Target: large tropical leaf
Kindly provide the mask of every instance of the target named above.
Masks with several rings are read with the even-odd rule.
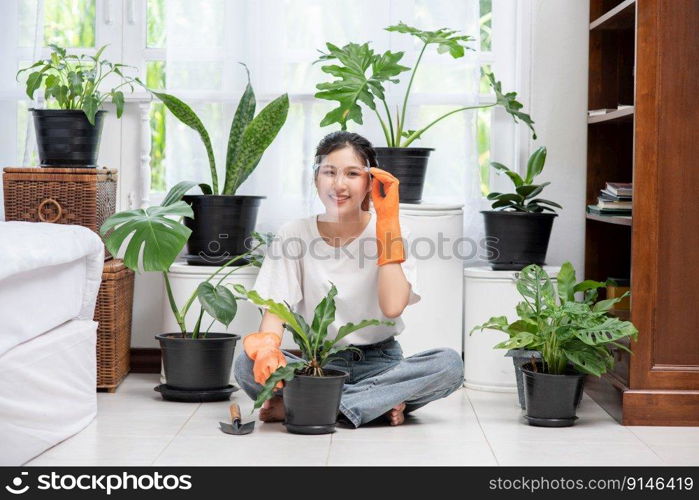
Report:
[[[124,264],[130,269],[139,270],[139,258],[142,254],[142,267],[144,271],[167,271],[186,243],[192,231],[178,220],[174,220],[170,217],[194,217],[191,207],[184,202],[180,201],[165,207],[158,206],[121,212],[109,217],[100,228],[101,235],[105,236],[105,244],[110,253],[116,255],[124,243],[130,238],[124,256]]]
[[[337,60],[341,64],[322,65],[321,70],[338,79],[333,81],[320,83],[315,86],[319,90],[314,97],[338,102],[338,107],[328,112],[321,122],[321,127],[337,123],[341,126],[342,130],[346,130],[348,121],[353,121],[359,124],[363,123],[362,112],[359,101],[374,111],[376,107],[375,98],[385,100],[384,82],[398,83],[396,76],[410,68],[398,64],[405,53],[387,51],[380,55],[375,53],[367,44],[350,43],[340,48],[330,43],[326,43],[327,51],[315,62]]]
[[[482,70],[482,72],[486,77],[490,86],[496,94],[496,103],[504,108],[506,112],[512,116],[516,123],[518,118],[524,122],[531,130],[533,139],[537,138],[535,130],[533,126],[534,122],[529,114],[522,112],[523,104],[522,104],[516,100],[517,94],[516,92],[510,92],[503,95],[501,82],[495,80],[495,76],[492,72],[488,73]]]
[[[223,194],[233,195],[241,184],[246,180],[258,164],[263,154],[273,141],[284,124],[287,118],[289,106],[288,94],[284,94],[268,104],[245,128],[232,165],[227,165],[226,178]]]
[[[466,35],[455,35],[459,31],[443,28],[432,31],[425,31],[407,25],[400,21],[399,24],[387,27],[386,31],[409,34],[421,40],[425,45],[432,44],[438,44],[438,53],[444,53],[448,52],[454,58],[459,58],[464,56],[466,50],[475,50],[471,47],[466,46],[466,42],[471,42],[475,40],[473,37]]]
[[[574,366],[578,371],[596,376],[600,376],[605,373],[610,365],[608,360],[613,357],[605,350],[603,351],[587,346],[578,344],[564,350],[565,356]]]
[[[596,324],[587,325],[580,328],[575,331],[575,336],[586,344],[592,346],[604,344],[630,336],[635,338],[637,334],[637,330],[632,323],[613,317],[606,317],[603,321]]]
[[[556,278],[557,286],[557,293],[562,302],[573,301],[575,292],[576,278],[575,270],[570,262],[565,262],[561,267]]]
[[[167,93],[150,91],[161,100],[172,114],[185,125],[193,129],[200,135],[207,153],[212,181],[213,192],[218,193],[218,178],[212,144],[208,132],[199,118],[196,114],[187,104],[176,97]]]
[[[547,307],[555,303],[555,295],[554,288],[548,275],[540,266],[533,264],[524,268],[521,272],[516,285],[517,289],[522,296],[531,300],[530,303],[537,314]]]
[[[314,311],[314,317],[312,323],[313,338],[312,343],[315,352],[324,340],[327,335],[328,328],[335,319],[336,307],[334,298],[337,294],[337,289],[331,281],[331,288],[327,294],[316,307]]]
[[[244,132],[249,123],[253,120],[256,107],[256,100],[254,91],[250,81],[250,74],[247,66],[243,64],[247,73],[248,81],[244,92],[239,103],[230,128],[225,166],[226,164],[226,177],[224,187],[224,193],[230,190],[230,185],[234,180],[235,174],[233,167],[239,152]]]
[[[537,176],[542,172],[547,155],[547,151],[546,147],[542,146],[537,149],[530,156],[527,163],[527,171],[525,179],[525,184],[531,184],[536,176]]]
[[[199,284],[197,288],[197,296],[202,307],[211,317],[228,327],[234,318],[237,312],[237,301],[230,289],[223,285],[214,286],[211,282],[206,281]]]

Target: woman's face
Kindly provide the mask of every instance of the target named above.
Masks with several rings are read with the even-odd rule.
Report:
[[[367,193],[371,192],[371,182],[369,173],[365,169],[365,162],[350,146],[336,150],[321,159],[315,181],[319,196],[328,214],[335,215],[339,218],[356,215],[361,211],[361,204]]]

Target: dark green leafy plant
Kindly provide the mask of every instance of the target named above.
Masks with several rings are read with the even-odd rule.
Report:
[[[262,247],[269,244],[273,235],[252,232],[254,242],[248,251],[231,259],[215,270],[190,296],[182,307],[178,307],[174,299],[168,275],[168,271],[189,238],[191,230],[182,223],[182,217],[193,217],[192,208],[186,203],[178,199],[177,186],[167,194],[161,205],[146,208],[120,212],[108,218],[100,229],[108,250],[115,256],[125,246],[123,258],[125,266],[136,271],[153,271],[162,273],[170,306],[183,337],[204,338],[215,320],[227,326],[233,321],[237,312],[237,300],[232,292],[223,283],[232,273],[251,266],[260,267],[262,263]],[[188,332],[185,323],[187,313],[196,299],[199,303],[200,309],[193,331]],[[204,312],[208,313],[213,319],[206,330],[202,331],[202,321]],[[241,258],[248,259],[248,264],[235,267],[226,267]]]
[[[402,23],[387,27],[387,31],[408,34],[421,40],[423,45],[412,71],[401,107],[397,107],[395,117],[390,112],[384,85],[388,83],[399,83],[398,75],[412,69],[399,63],[405,53],[387,51],[382,54],[377,53],[367,44],[349,43],[341,48],[331,43],[326,43],[327,52],[322,52],[317,62],[337,61],[338,64],[331,64],[320,67],[322,71],[337,79],[317,84],[315,97],[338,102],[338,107],[327,113],[319,125],[326,126],[338,123],[344,131],[348,121],[363,124],[362,104],[376,114],[385,136],[387,147],[407,147],[422,136],[430,128],[448,116],[466,110],[502,106],[515,120],[520,119],[528,125],[536,138],[531,117],[521,111],[523,105],[517,101],[515,92],[503,94],[501,86],[492,73],[485,74],[496,95],[496,102],[489,104],[461,107],[444,114],[425,126],[415,130],[406,128],[406,114],[410,93],[415,75],[427,47],[434,45],[439,53],[448,53],[454,58],[463,57],[466,50],[474,50],[465,44],[475,39],[467,35],[459,35],[457,31],[444,28],[433,31],[423,31]],[[383,115],[377,104],[377,100],[381,105]]]
[[[287,303],[282,304],[269,299],[263,299],[255,290],[247,290],[241,284],[234,285],[235,291],[255,304],[261,306],[267,306],[269,311],[284,321],[286,329],[290,331],[294,340],[301,350],[304,361],[289,364],[276,370],[268,379],[255,402],[254,408],[259,408],[265,401],[273,396],[274,387],[280,380],[289,381],[297,374],[323,377],[323,367],[331,361],[334,354],[347,350],[358,350],[354,347],[336,344],[343,338],[351,333],[371,325],[394,325],[394,321],[384,321],[376,319],[362,320],[358,324],[348,323],[339,328],[336,338],[327,339],[328,327],[335,319],[336,306],[334,298],[337,294],[337,290],[334,284],[330,283],[331,287],[328,293],[315,308],[313,321],[309,326],[301,314],[292,311]]]
[[[517,282],[517,289],[524,300],[516,306],[518,320],[510,323],[505,316],[492,317],[486,322],[473,328],[470,334],[477,330],[491,329],[506,333],[510,338],[493,346],[498,349],[530,349],[541,352],[544,373],[562,374],[569,363],[579,372],[599,376],[614,366],[614,358],[609,349],[609,345],[631,353],[627,347],[617,341],[628,337],[637,340],[638,331],[632,323],[606,314],[614,305],[628,295],[628,292],[621,297],[597,301],[598,290],[612,283],[587,280],[577,283],[574,268],[570,262],[565,262],[556,278],[557,286],[555,290],[549,275],[538,265],[530,265],[522,270]],[[581,301],[576,301],[575,294],[580,292],[584,295]]]
[[[239,103],[231,125],[227,147],[225,179],[221,194],[234,195],[238,188],[256,168],[264,153],[274,140],[287,118],[289,105],[288,95],[284,94],[271,102],[255,116],[256,101],[248,70],[248,83]],[[180,121],[197,132],[202,140],[208,156],[211,178],[211,187],[200,184],[205,194],[219,194],[219,183],[214,154],[209,134],[201,120],[189,105],[173,95],[151,90],[152,94],[162,101],[170,112]],[[191,187],[198,183],[191,183]]]
[[[529,157],[526,175],[523,179],[518,173],[497,162],[491,162],[490,165],[499,173],[507,175],[514,185],[515,193],[490,192],[486,198],[493,201],[492,208],[519,212],[540,213],[546,210],[556,212],[552,207],[563,208],[558,203],[537,197],[550,182],[545,182],[541,184],[533,184],[534,179],[542,172],[546,158],[547,151],[545,147],[540,147]]]
[[[30,99],[34,99],[35,92],[43,86],[46,99],[55,101],[60,109],[71,110],[83,110],[91,124],[95,125],[95,116],[108,97],[115,104],[118,119],[122,116],[124,105],[124,93],[120,89],[126,86],[133,92],[135,83],[145,87],[139,78],[125,75],[123,69],[135,67],[108,61],[100,58],[107,45],[100,48],[94,56],[68,54],[65,48],[51,43],[52,52],[48,59],[38,61],[28,67],[19,70],[16,77],[23,72],[35,69],[26,79],[26,93]],[[101,82],[111,74],[117,74],[121,79],[121,83],[107,92],[102,92],[99,88]]]

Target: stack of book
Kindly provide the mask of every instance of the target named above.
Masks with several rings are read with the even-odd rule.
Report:
[[[605,188],[601,190],[598,199],[597,205],[588,205],[587,212],[593,214],[600,215],[631,216],[632,212],[632,183],[623,183],[607,182]]]

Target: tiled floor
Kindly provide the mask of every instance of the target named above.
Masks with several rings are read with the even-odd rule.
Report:
[[[521,422],[515,394],[483,392],[464,388],[445,399],[430,404],[417,411],[400,427],[374,426],[351,429],[339,428],[335,434],[318,436],[300,436],[287,433],[281,424],[265,424],[258,421],[254,432],[246,436],[230,436],[219,432],[218,421],[227,418],[229,402],[197,404],[165,402],[153,389],[159,382],[158,375],[130,374],[114,394],[98,393],[98,416],[86,429],[35,458],[29,465],[498,465],[699,465],[699,427],[626,427],[619,425],[585,394],[578,412],[579,419],[575,426],[567,428],[543,428],[529,426]],[[241,391],[232,395],[241,405],[245,421],[250,418],[251,403]]]

